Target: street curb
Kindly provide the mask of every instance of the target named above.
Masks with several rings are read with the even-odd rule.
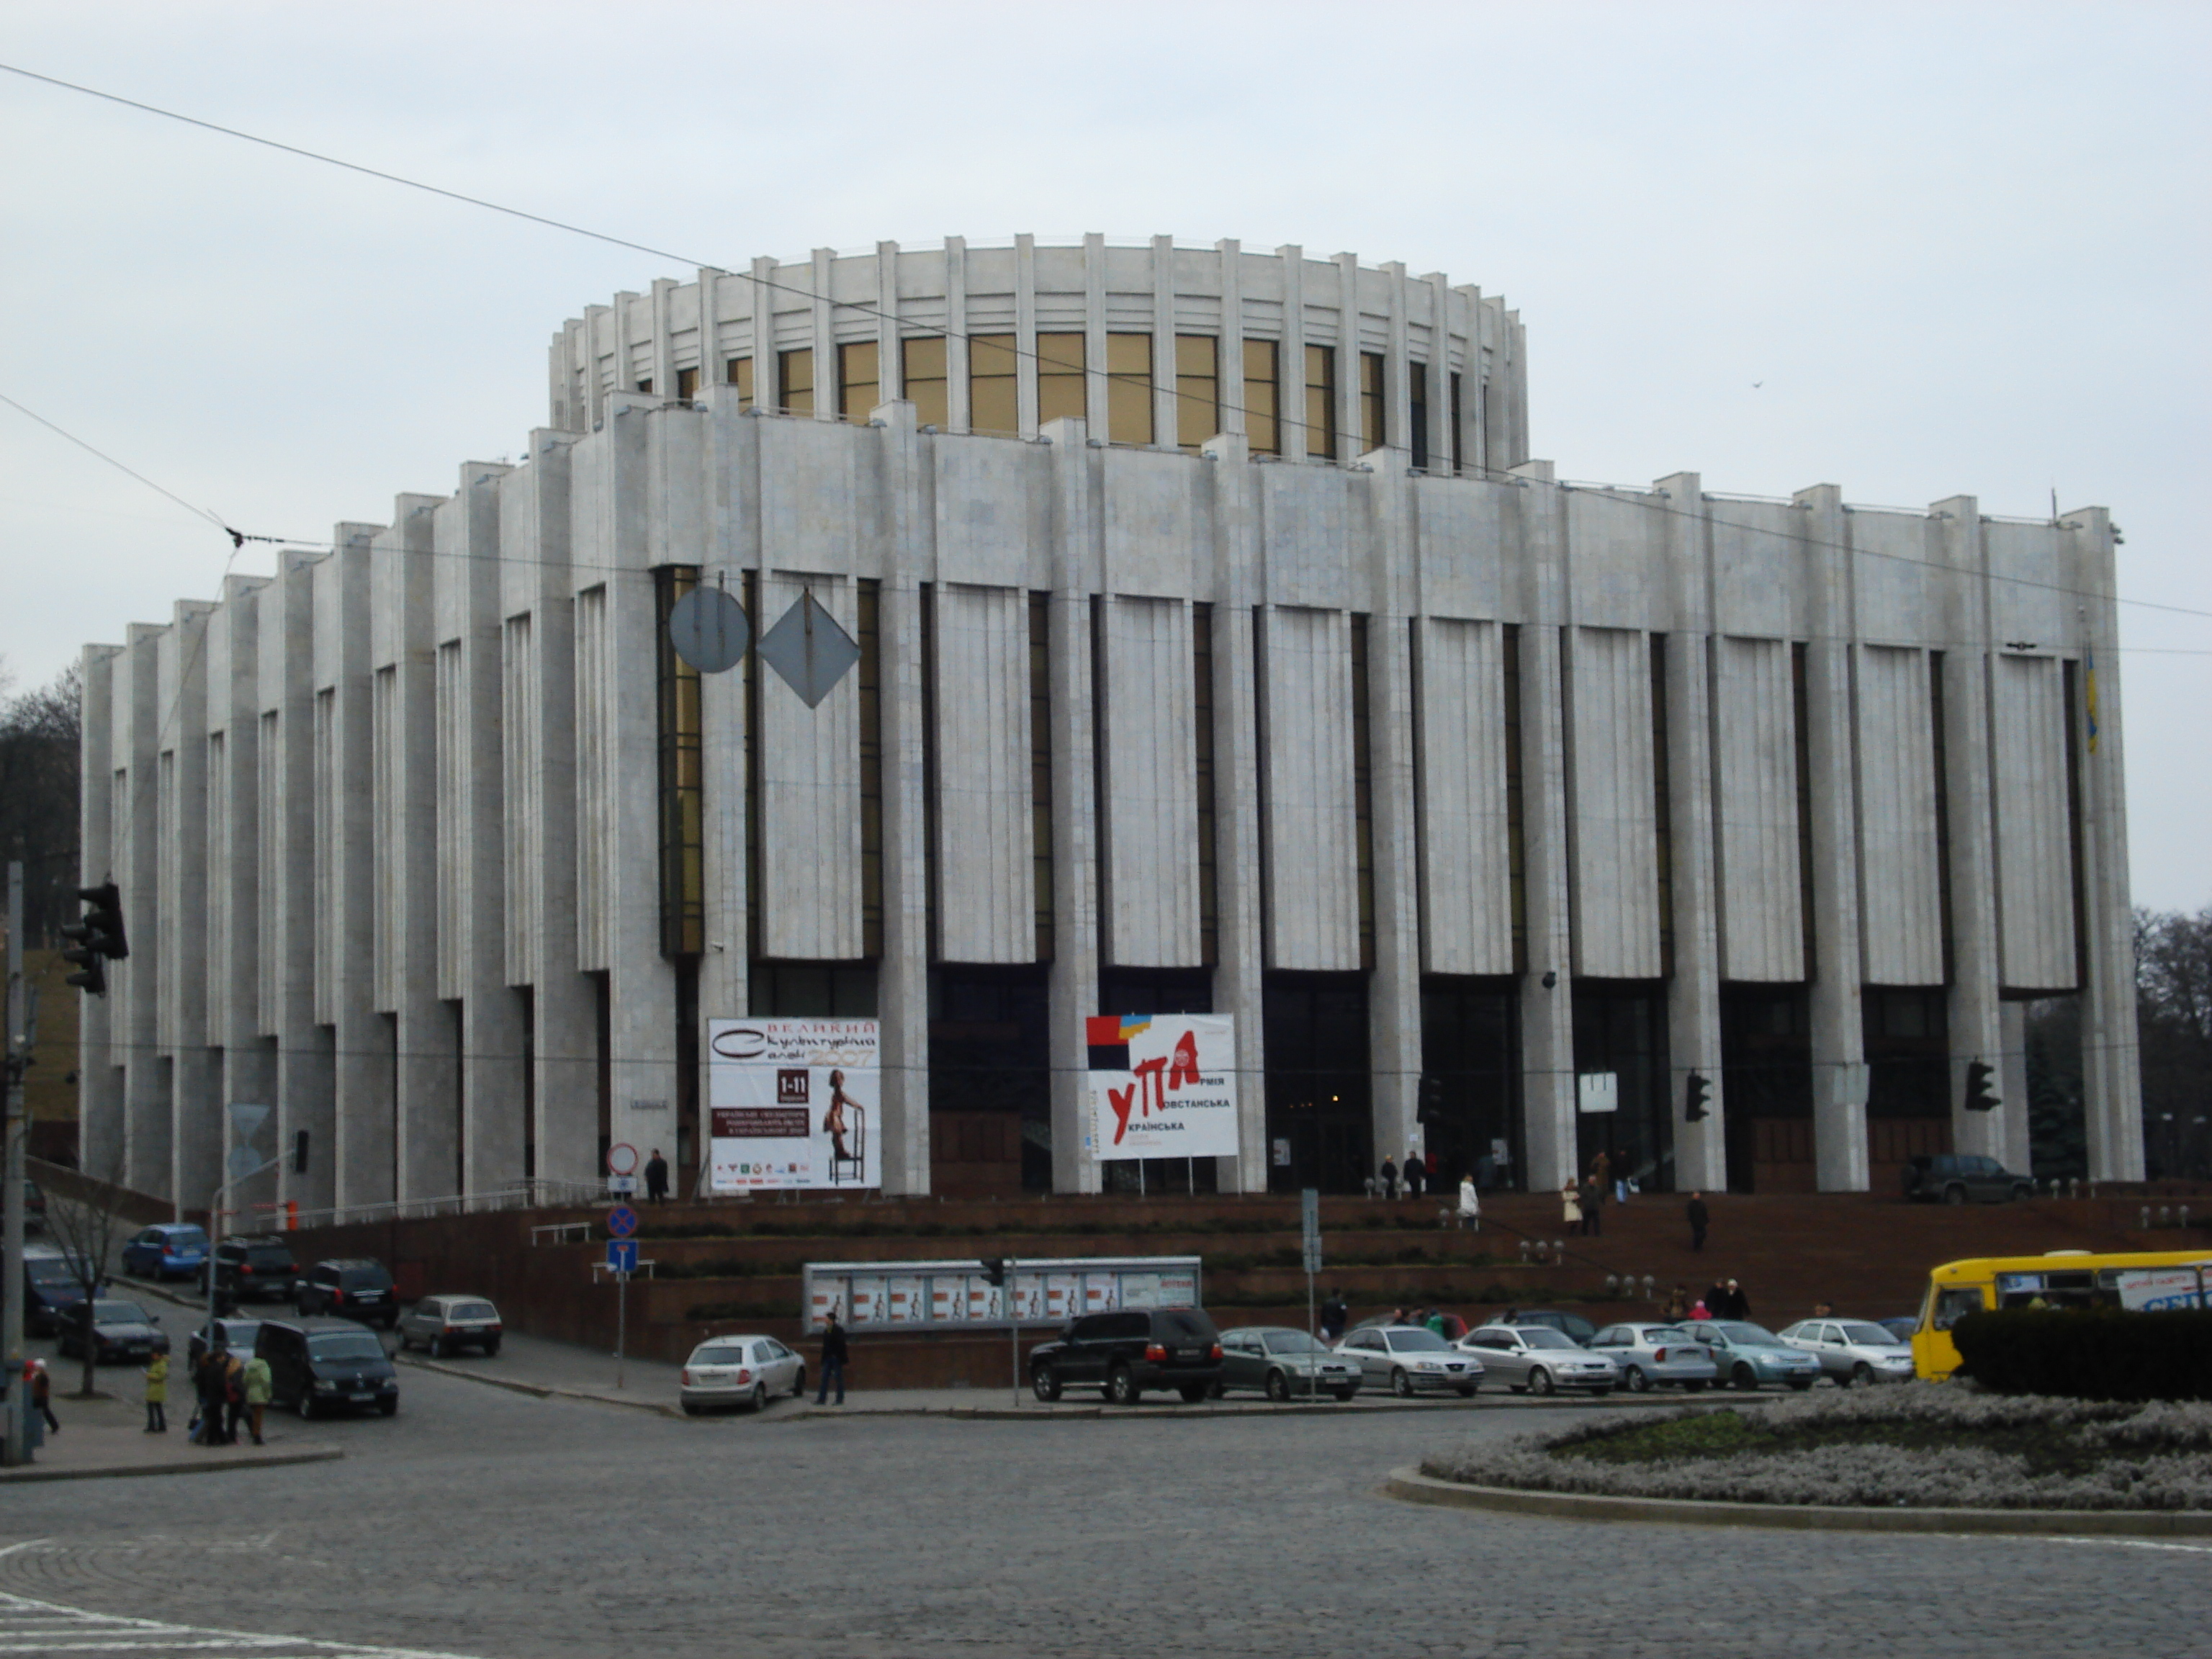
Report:
[[[1471,1486],[1428,1476],[1412,1465],[1392,1470],[1381,1488],[1383,1495],[1407,1503],[1577,1520],[1759,1527],[1790,1530],[2159,1537],[2212,1535],[2212,1512],[2185,1511],[2011,1510],[1979,1509],[1834,1507],[1607,1496]]]
[[[336,1460],[346,1455],[343,1449],[333,1444],[247,1460],[225,1460],[88,1469],[46,1469],[37,1465],[0,1472],[0,1484],[100,1479],[207,1474],[239,1472]]]
[[[627,1399],[599,1392],[564,1389],[528,1382],[517,1379],[489,1376],[428,1358],[417,1358],[404,1350],[391,1354],[392,1364],[541,1399],[556,1399],[629,1409],[679,1420],[684,1415],[678,1408],[648,1401]]]

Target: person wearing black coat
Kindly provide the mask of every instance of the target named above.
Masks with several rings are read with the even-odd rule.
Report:
[[[1378,1173],[1382,1187],[1383,1195],[1394,1200],[1398,1195],[1399,1169],[1394,1160],[1386,1156],[1379,1168]]]
[[[1693,1252],[1703,1252],[1710,1220],[1708,1208],[1700,1192],[1693,1192],[1686,1208],[1686,1216],[1692,1236],[1692,1249]]]
[[[849,1356],[845,1330],[833,1311],[828,1315],[821,1349],[821,1373],[816,1404],[825,1405],[833,1374],[836,1380],[837,1394],[836,1403],[842,1405],[845,1401],[844,1371]]]

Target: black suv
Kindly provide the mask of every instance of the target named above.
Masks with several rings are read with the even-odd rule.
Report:
[[[1905,1199],[1960,1205],[1970,1200],[2000,1202],[2033,1196],[2033,1183],[2028,1176],[2007,1171],[1996,1159],[1981,1155],[1946,1154],[1917,1156],[1910,1159],[1903,1170],[1903,1190]]]
[[[331,1314],[367,1324],[381,1323],[387,1329],[395,1328],[400,1313],[393,1279],[382,1264],[370,1258],[332,1259],[313,1264],[298,1282],[295,1306],[300,1315]]]
[[[1195,1310],[1151,1310],[1093,1314],[1076,1318],[1060,1338],[1038,1345],[1028,1360],[1033,1392],[1041,1401],[1056,1401],[1066,1386],[1100,1388],[1115,1404],[1134,1404],[1146,1389],[1174,1389],[1190,1404],[1205,1399],[1222,1373],[1223,1352],[1218,1330],[1205,1312]]]
[[[272,1406],[294,1409],[304,1419],[343,1408],[374,1407],[388,1417],[397,1413],[399,1399],[398,1377],[379,1338],[347,1319],[303,1317],[264,1321],[257,1334],[255,1352],[270,1364]]]
[[[244,1237],[222,1239],[213,1250],[213,1265],[218,1293],[235,1302],[264,1299],[284,1300],[293,1297],[298,1276],[297,1264],[282,1239],[275,1237]],[[203,1262],[198,1280],[203,1295],[209,1289],[210,1264]]]

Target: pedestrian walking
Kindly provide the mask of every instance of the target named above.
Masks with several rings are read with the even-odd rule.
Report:
[[[1565,1227],[1571,1232],[1579,1231],[1583,1216],[1580,1188],[1573,1180],[1570,1179],[1562,1187],[1560,1193]]]
[[[665,1205],[668,1196],[668,1165],[659,1149],[653,1148],[645,1169],[647,1202],[658,1205]]]
[[[1334,1289],[1320,1310],[1319,1320],[1322,1335],[1327,1340],[1333,1343],[1341,1339],[1348,1324],[1349,1312],[1341,1288]]]
[[[836,1385],[836,1403],[842,1406],[845,1401],[845,1371],[848,1358],[846,1332],[833,1310],[828,1316],[821,1348],[821,1373],[816,1404],[825,1404],[833,1376]]]
[[[1461,1228],[1480,1231],[1480,1203],[1478,1186],[1474,1174],[1470,1172],[1462,1176],[1459,1189],[1458,1224]]]
[[[1743,1291],[1738,1280],[1732,1278],[1726,1281],[1726,1291],[1730,1310],[1727,1316],[1738,1321],[1750,1318],[1752,1310],[1747,1294]]]
[[[1601,1236],[1601,1211],[1607,1194],[1603,1182],[1594,1174],[1584,1183],[1583,1210],[1583,1233],[1588,1237]]]
[[[1686,1285],[1677,1282],[1667,1296],[1662,1308],[1661,1314],[1662,1320],[1672,1322],[1689,1316],[1690,1302]]]
[[[244,1382],[244,1362],[237,1354],[228,1355],[222,1375],[222,1390],[224,1444],[237,1444],[240,1426],[246,1413],[246,1400]]]
[[[49,1433],[58,1433],[61,1426],[52,1410],[51,1403],[51,1377],[44,1360],[33,1360],[30,1375],[30,1401],[33,1411],[41,1417]]]
[[[273,1382],[271,1370],[268,1361],[257,1353],[246,1360],[242,1369],[242,1379],[248,1424],[252,1442],[256,1446],[264,1444],[263,1435],[264,1413],[271,1399]]]
[[[1601,1148],[1592,1159],[1589,1170],[1590,1178],[1601,1188],[1610,1190],[1612,1161],[1608,1152]]]
[[[1691,1246],[1693,1253],[1702,1252],[1705,1243],[1709,1224],[1709,1212],[1701,1192],[1693,1192],[1686,1207],[1686,1216],[1691,1232],[1692,1242]]]
[[[1395,1200],[1398,1195],[1399,1169],[1394,1160],[1386,1156],[1380,1167],[1378,1173],[1382,1182],[1384,1194],[1387,1198]]]
[[[225,1408],[224,1392],[228,1360],[228,1349],[218,1341],[204,1353],[193,1376],[198,1403],[194,1435],[196,1443],[210,1447],[226,1443],[223,1438]]]
[[[144,1432],[154,1433],[166,1432],[165,1410],[169,1361],[167,1353],[155,1353],[142,1372],[145,1379],[144,1397],[147,1416]]]
[[[1408,1153],[1403,1167],[1404,1178],[1408,1196],[1417,1200],[1423,1196],[1426,1172],[1421,1155],[1418,1151]]]

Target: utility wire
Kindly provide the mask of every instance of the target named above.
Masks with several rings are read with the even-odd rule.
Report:
[[[0,393],[1,402],[191,513],[209,521],[232,539],[234,549],[246,539],[263,540],[270,538],[242,536],[211,510],[195,505],[5,393]]]
[[[0,70],[239,140],[612,246],[738,278],[768,289],[894,323],[902,329],[949,339],[971,340],[975,337],[955,329],[888,313],[866,301],[817,295],[811,289],[739,272],[701,259],[224,125],[1,62]],[[2094,599],[2211,619],[2212,611],[2127,598],[1991,572],[1989,579],[2081,599]],[[1646,508],[1753,533],[1773,533],[1768,527],[1730,523],[1656,500],[1637,489],[1626,495],[1614,495]],[[1903,555],[1844,546],[1808,538],[1793,538],[1807,545],[1876,556],[1971,577],[1980,574]],[[1152,388],[1157,383],[1180,398],[1208,403],[1200,393],[1185,392],[1156,374],[1142,375],[1088,368],[1109,380]],[[1462,460],[1458,470],[1498,480],[1525,483],[1546,482],[1522,478],[1507,471]],[[1279,428],[1297,434],[1327,429],[1278,410],[1273,415]],[[1040,352],[1015,346],[993,348],[1038,363],[1045,361]],[[1410,446],[1385,443],[1377,447],[1410,456]],[[1249,411],[1212,401],[1210,407],[1242,415]],[[1572,490],[1571,483],[1553,483],[1555,489]]]

